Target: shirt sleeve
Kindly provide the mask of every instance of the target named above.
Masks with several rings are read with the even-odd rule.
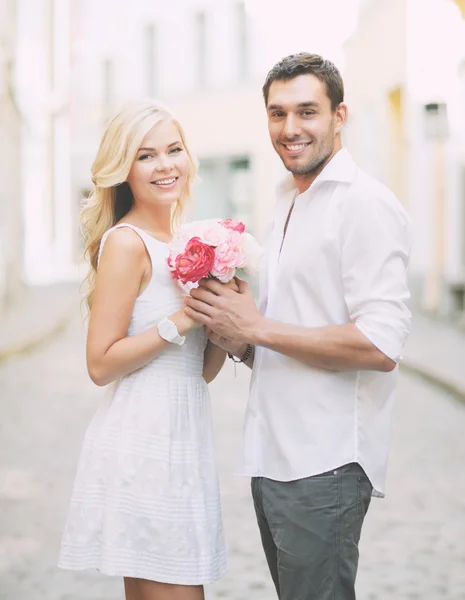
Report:
[[[342,210],[342,221],[340,230],[341,252],[341,266],[344,295],[350,319],[369,341],[394,362],[399,362],[403,347],[410,331],[411,315],[408,305],[410,297],[407,274],[411,243],[411,229],[409,217],[395,196],[387,191],[371,194],[365,193],[356,198],[349,198]]]

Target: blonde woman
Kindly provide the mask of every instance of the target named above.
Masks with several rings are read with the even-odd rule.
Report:
[[[149,102],[137,102],[129,105],[111,121],[102,139],[93,168],[94,192],[82,215],[90,267],[87,298],[90,314],[87,344],[87,363],[90,376],[98,386],[116,382],[113,396],[97,412],[86,433],[62,543],[59,566],[70,569],[95,568],[105,574],[124,577],[126,600],[203,600],[203,585],[219,578],[225,570],[225,553],[218,483],[213,451],[212,428],[207,383],[217,375],[225,360],[225,352],[207,342],[206,333],[184,311],[184,294],[171,277],[165,262],[174,225],[180,219],[196,173],[196,162],[189,150],[181,126],[165,108]]]

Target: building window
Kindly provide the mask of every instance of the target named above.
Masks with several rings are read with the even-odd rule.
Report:
[[[198,219],[209,218],[234,218],[242,221],[246,224],[249,231],[253,232],[253,208],[252,175],[250,161],[247,156],[237,156],[239,157],[207,158],[200,161],[199,175],[202,181],[198,191],[194,205],[194,217]]]
[[[239,0],[236,4],[236,21],[237,57],[238,62],[237,67],[238,80],[241,82],[247,80],[249,72],[249,43],[247,25],[247,14],[244,0]]]
[[[103,107],[104,119],[106,120],[112,109],[114,98],[115,89],[114,88],[114,61],[111,59],[105,59],[103,63]]]
[[[197,86],[201,89],[205,88],[206,84],[207,59],[206,44],[206,16],[205,12],[200,12],[196,14],[195,21],[195,33],[196,55],[196,79]]]
[[[145,49],[144,47],[146,66],[146,78],[147,94],[152,97],[156,95],[157,91],[157,81],[158,77],[157,66],[157,33],[155,24],[149,24],[145,30]]]

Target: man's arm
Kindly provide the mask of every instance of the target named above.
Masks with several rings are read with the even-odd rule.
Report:
[[[311,366],[331,370],[361,370],[392,371],[397,363],[385,355],[377,348],[352,324],[314,328],[307,328],[265,319],[252,342],[303,362]]]
[[[202,284],[201,288],[191,291],[191,297],[186,298],[186,312],[188,316],[204,324],[215,332],[213,341],[239,358],[244,354],[247,343],[262,346],[304,362],[314,367],[332,370],[354,370],[365,369],[385,371],[393,370],[396,363],[377,348],[352,324],[314,328],[306,328],[267,319],[259,314],[247,284],[241,281],[239,293],[227,293],[218,282],[210,280]],[[249,367],[253,367],[253,354],[246,363]],[[226,338],[223,344],[219,338]]]
[[[249,343],[262,346],[304,362],[311,366],[333,370],[367,370],[390,371],[395,367],[408,334],[411,314],[406,304],[409,297],[407,282],[407,271],[410,242],[409,222],[405,212],[393,197],[377,198],[361,197],[346,203],[340,230],[342,284],[350,322],[342,325],[310,328],[274,321],[260,315],[246,282],[239,282],[239,294],[225,289],[216,281],[204,281],[186,300],[186,312],[191,318],[204,324],[218,335],[239,343]]]
[[[203,281],[199,288],[192,290],[191,296],[186,298],[186,312],[189,317],[205,325],[214,332],[212,340],[239,358],[243,356],[247,343],[263,346],[306,363],[314,367],[335,370],[354,370],[365,369],[389,371],[395,367],[395,362],[390,359],[377,348],[352,324],[314,328],[307,328],[275,321],[261,316],[246,282],[239,281],[239,293],[224,289],[221,284],[212,280]],[[253,355],[246,362],[247,366],[253,367]]]

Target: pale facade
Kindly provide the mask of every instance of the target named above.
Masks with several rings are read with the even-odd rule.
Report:
[[[22,246],[21,185],[18,166],[20,162],[20,116],[14,89],[14,68],[16,55],[16,23],[17,17],[15,0],[5,0],[0,3],[0,169],[1,190],[0,195],[0,209],[2,217],[0,221],[0,312],[13,302],[20,292],[22,271]]]
[[[0,140],[0,163],[2,186],[2,218],[0,224],[0,296],[4,302],[20,288],[21,284],[45,284],[77,277],[77,268],[69,232],[78,225],[72,210],[70,188],[69,106],[70,42],[70,13],[72,0],[4,0],[0,4],[0,122],[2,133]]]
[[[71,0],[18,0],[18,45],[16,65],[16,88],[18,105],[22,116],[20,137],[21,149],[20,161],[24,234],[24,272],[27,282],[37,284],[47,283],[76,277],[76,269],[72,260],[72,246],[69,240],[72,220],[69,178],[70,170],[69,131],[70,17]]]
[[[257,236],[262,239],[274,207],[275,184],[285,173],[270,144],[261,89],[266,73],[276,61],[287,54],[302,50],[322,52],[330,58],[339,59],[337,40],[356,22],[353,0],[341,0],[340,12],[344,21],[341,32],[337,31],[332,12],[316,0],[289,0],[286,12],[276,11],[266,0],[178,0],[176,4],[145,2],[130,3],[120,0],[80,0],[80,41],[73,70],[72,144],[73,148],[73,195],[76,201],[89,186],[89,169],[106,119],[127,100],[147,96],[157,98],[172,109],[181,121],[200,160],[200,184],[195,189],[195,217],[232,216],[244,219]],[[316,11],[319,15],[320,27],[309,36],[309,26]]]
[[[465,111],[465,33],[464,8],[462,0],[368,0],[363,3],[358,28],[346,45],[347,57],[345,79],[351,116],[346,138],[349,148],[363,167],[391,187],[410,212],[414,229],[414,243],[411,265],[411,275],[415,301],[426,309],[441,313],[456,313],[464,310],[465,278]]]
[[[147,97],[158,98],[178,116],[200,161],[200,184],[195,188],[194,217],[233,216],[244,219],[258,236],[262,235],[273,206],[274,185],[282,170],[269,144],[261,90],[260,49],[256,47],[258,31],[243,2],[232,0],[183,0],[178,3],[176,12],[168,2],[154,10],[151,3],[129,4],[124,2],[82,2],[80,42],[73,79],[72,139],[73,147],[73,192],[76,203],[89,186],[90,167],[104,123],[112,113],[130,99]],[[104,39],[101,35],[101,23],[108,18],[111,5],[113,16],[109,33]]]
[[[266,0],[179,0],[175,5],[147,0],[133,3],[119,0],[4,0],[0,7],[8,7],[0,24],[14,39],[15,64],[11,74],[15,106],[2,104],[2,118],[13,109],[18,111],[8,118],[8,136],[2,137],[2,144],[9,144],[3,167],[14,197],[15,225],[5,226],[0,254],[0,287],[5,287],[6,273],[21,273],[27,283],[45,283],[82,277],[82,244],[78,217],[82,198],[90,188],[90,169],[105,122],[126,100],[150,96],[163,101],[178,115],[200,160],[200,184],[195,188],[195,217],[232,216],[243,219],[258,237],[262,238],[273,210],[275,184],[285,172],[269,143],[261,87],[267,71],[282,56],[300,50],[318,51],[340,64],[339,40],[343,39],[345,30],[355,24],[354,0],[340,0],[341,30],[336,32],[332,9],[326,9],[316,0],[288,0],[289,10],[283,15],[271,10]],[[308,22],[313,18],[318,7],[319,27],[308,36]],[[5,244],[10,250],[9,259],[5,259]],[[17,261],[7,269],[6,260]],[[0,79],[4,83],[3,58]],[[303,17],[296,22],[295,13]]]

